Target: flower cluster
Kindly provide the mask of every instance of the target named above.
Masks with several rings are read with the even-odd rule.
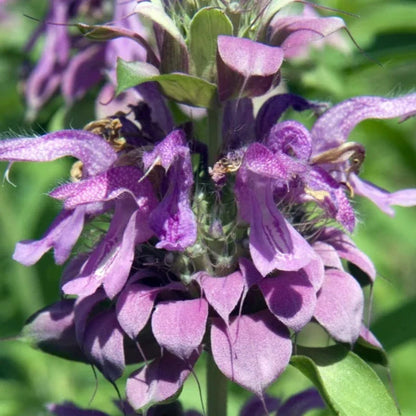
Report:
[[[342,19],[305,16],[278,17],[272,3],[254,2],[227,3],[195,10],[185,2],[166,2],[173,18],[184,8],[187,13],[178,28],[158,1],[137,3],[116,2],[114,25],[78,25],[89,38],[109,41],[99,44],[72,37],[63,26],[45,26],[47,40],[44,54],[29,78],[26,91],[30,109],[37,110],[60,84],[65,98],[71,103],[98,81],[106,67],[108,77],[99,98],[101,118],[88,124],[83,130],[64,130],[33,138],[20,138],[0,141],[0,160],[46,162],[69,155],[77,159],[71,171],[71,182],[59,186],[48,195],[63,202],[63,209],[40,240],[18,242],[13,258],[27,266],[36,263],[44,253],[53,248],[56,264],[66,264],[61,281],[63,299],[37,313],[25,328],[25,334],[48,352],[93,364],[113,383],[123,374],[126,364],[143,363],[127,379],[126,392],[129,403],[135,410],[169,399],[178,392],[204,350],[208,352],[224,375],[264,400],[264,391],[285,370],[293,353],[292,337],[313,321],[319,323],[335,341],[352,345],[360,336],[376,344],[363,324],[364,296],[359,282],[347,271],[345,261],[357,266],[372,284],[376,276],[374,266],[349,237],[357,222],[351,199],[355,194],[367,197],[390,215],[393,205],[416,205],[416,190],[385,191],[358,177],[366,152],[361,144],[347,141],[355,125],[368,118],[406,118],[416,113],[416,93],[397,98],[355,97],[326,110],[322,105],[288,93],[273,93],[255,113],[253,101],[279,84],[282,61],[294,55],[296,49],[343,27]],[[100,2],[53,0],[49,20],[66,22],[81,10],[99,11]],[[282,120],[287,109],[312,112],[318,118],[310,130],[296,120]],[[194,107],[205,107],[209,127],[203,134],[193,126]],[[103,95],[120,91],[120,84],[133,82],[125,92],[102,110]],[[176,125],[167,103],[167,97],[183,111],[184,122]],[[200,28],[208,21],[216,22],[214,38],[203,39]],[[92,247],[84,252],[77,249],[77,243],[87,240]],[[151,22],[152,33],[138,18]],[[70,57],[70,48],[78,47],[79,53]]]

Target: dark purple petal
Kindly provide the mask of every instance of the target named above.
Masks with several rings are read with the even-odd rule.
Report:
[[[262,401],[259,397],[254,396],[249,399],[244,405],[239,414],[239,416],[265,416],[265,406],[267,410],[270,413],[278,410],[280,406],[280,400],[265,394]]]
[[[367,274],[371,281],[374,282],[376,275],[375,267],[369,257],[359,249],[348,235],[341,231],[335,228],[327,227],[322,231],[319,240],[332,246],[340,257],[352,263],[362,270],[363,272]]]
[[[27,266],[34,265],[49,249],[54,248],[54,256],[56,264],[63,264],[68,258],[74,245],[78,239],[83,229],[85,212],[85,207],[78,207],[74,210],[63,210],[55,219],[41,240],[27,240],[17,243],[13,257],[13,259]]]
[[[276,124],[284,112],[290,107],[297,111],[303,111],[309,109],[321,108],[319,105],[308,101],[301,97],[290,93],[274,95],[266,101],[264,103],[260,108],[256,116],[255,127],[256,137],[258,141],[262,140],[268,133],[274,124]]]
[[[48,353],[72,360],[87,362],[87,360],[76,339],[74,313],[74,299],[65,299],[48,306],[37,312],[28,319],[23,329],[22,334],[23,339],[27,340],[32,344],[43,351]]]
[[[293,157],[300,161],[307,162],[311,156],[312,146],[311,138],[309,132],[301,123],[294,121],[286,121],[278,123],[272,127],[265,141],[265,145],[274,153],[277,154],[282,153]],[[292,169],[293,172],[296,169]]]
[[[280,272],[274,277],[268,277],[262,280],[259,285],[269,309],[279,320],[289,328],[297,332],[301,330],[306,324],[310,322],[313,316],[316,303],[316,297],[315,290],[305,272],[301,270],[296,272]]]
[[[364,296],[361,288],[357,281],[350,275],[342,271],[334,269],[330,269],[326,271],[324,283],[318,295],[317,303],[314,316],[317,320],[328,332],[337,341],[353,344],[357,339],[360,333],[363,316]]]
[[[239,265],[242,275],[243,278],[245,282],[245,289],[247,290],[256,284],[258,284],[263,278],[263,277],[255,267],[253,263],[249,260],[245,258],[241,257],[239,260]]]
[[[114,381],[122,375],[125,365],[124,346],[123,342],[124,336],[113,311],[107,311],[99,314],[90,319],[86,327],[83,343],[83,347],[85,351],[94,363],[108,380]]]
[[[218,72],[218,87],[220,100],[224,101],[234,96],[242,97],[246,95],[252,97],[261,95],[267,92],[277,78],[278,72],[283,60],[283,50],[278,47],[273,47],[244,38],[220,35],[218,39],[217,70]]]
[[[289,398],[281,407],[278,412],[278,416],[301,416],[314,409],[326,408],[325,404],[323,400],[316,389],[311,388],[295,395]]]
[[[379,208],[381,210],[387,214],[393,216],[394,212],[392,205],[395,205],[407,207],[416,205],[416,189],[405,189],[390,193],[364,180],[359,178],[355,175],[350,175],[350,182],[356,194],[360,195],[369,199],[376,204]]]
[[[189,359],[194,352],[198,349],[201,344],[205,332],[208,313],[208,303],[203,298],[190,300],[161,302],[158,303],[152,316],[152,327],[153,333],[160,346],[167,349],[171,353],[184,360]]]
[[[55,415],[58,416],[108,416],[108,414],[97,410],[89,409],[82,409],[71,403],[67,402],[61,404],[51,404],[47,405],[47,409]]]
[[[273,315],[266,311],[262,311],[252,315],[242,315],[234,319],[228,328],[221,319],[214,320],[211,330],[211,347],[213,356],[216,363],[225,376],[261,397],[264,391],[284,370],[289,362],[292,350],[292,346],[288,330]]]
[[[254,132],[254,124],[253,105],[252,100],[245,98],[226,101],[224,109],[222,127],[223,147],[227,149],[239,149],[245,144],[253,142],[255,137]]]
[[[89,296],[83,297],[78,297],[76,301],[74,310],[75,316],[75,323],[76,337],[80,345],[83,345],[83,342],[88,321],[92,312],[102,301],[106,300],[106,296],[103,290],[98,290],[94,294]]]
[[[99,136],[83,130],[63,130],[32,138],[24,138],[5,140],[0,141],[0,160],[11,161],[35,161],[40,162],[51,161],[66,156],[73,156],[79,159],[83,162],[83,172],[88,176],[97,174],[106,170],[114,163],[117,158],[117,154],[109,144]]]
[[[406,118],[416,114],[416,94],[411,94],[404,96],[390,99],[386,98],[371,96],[356,97],[345,101],[333,107],[324,113],[317,121],[313,127],[311,132],[313,140],[314,150],[314,154],[336,147],[343,143],[356,125],[360,122],[367,119],[386,119],[398,117]]]
[[[150,224],[152,228],[159,237],[161,241],[155,247],[162,248],[169,250],[177,250],[181,251],[194,243],[196,239],[196,224],[195,217],[191,208],[190,193],[193,183],[193,174],[189,147],[185,145],[185,136],[183,131],[179,130],[175,130],[170,134],[150,152],[144,153],[143,157],[144,169],[151,169],[155,166],[160,165],[164,168],[168,176],[168,188],[162,200],[157,207],[152,213],[150,219]]]
[[[228,322],[230,313],[233,311],[241,297],[244,287],[244,283],[243,278],[240,272],[237,271],[227,276],[221,277],[213,277],[203,272],[198,274],[197,279],[204,295],[208,302],[227,324]]]
[[[161,402],[171,397],[180,389],[184,382],[191,372],[192,368],[199,356],[199,352],[195,352],[185,361],[165,351],[162,357],[141,368],[141,369],[131,374],[127,381],[126,388],[127,399],[134,409],[138,409],[152,405],[152,404]]]

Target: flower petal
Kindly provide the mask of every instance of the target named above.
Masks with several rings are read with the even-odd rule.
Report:
[[[265,413],[265,409],[264,405],[265,405],[269,413],[277,411],[279,409],[281,401],[278,399],[265,394],[262,401],[259,397],[254,396],[249,399],[244,405],[239,414],[239,416],[263,416]]]
[[[237,271],[227,276],[221,277],[213,277],[204,272],[198,273],[197,280],[199,283],[203,293],[208,302],[221,317],[224,321],[228,323],[230,313],[233,311],[241,297],[244,287],[243,277],[240,272]]]
[[[97,410],[89,409],[82,409],[78,407],[71,403],[66,402],[62,404],[51,404],[47,405],[47,410],[57,416],[108,416],[108,414]]]
[[[92,294],[102,284],[109,298],[114,298],[123,287],[129,275],[134,256],[134,248],[139,235],[141,237],[149,238],[149,234],[141,230],[144,224],[138,210],[132,212],[131,208],[128,210],[120,199],[116,206],[116,210],[109,230],[81,268],[81,270],[71,279],[64,282],[62,289],[66,294],[74,294],[82,296]]]
[[[17,244],[13,255],[13,259],[26,266],[34,265],[50,248],[54,248],[54,255],[56,264],[63,264],[68,258],[71,253],[72,248],[78,239],[83,229],[85,213],[85,207],[78,207],[74,210],[63,210],[55,219],[41,240],[29,240],[21,241]]]
[[[367,96],[357,97],[344,101],[328,110],[318,119],[313,127],[311,132],[313,140],[315,154],[338,146],[346,140],[349,134],[358,123],[367,119],[386,119],[398,117],[406,118],[416,114],[416,94],[410,94],[405,96],[390,99],[381,97],[371,96]]]
[[[149,169],[155,165],[160,165],[164,168],[168,175],[168,188],[162,200],[152,213],[150,219],[151,227],[161,240],[155,247],[170,250],[182,250],[195,243],[197,230],[195,217],[191,208],[190,197],[190,193],[193,183],[193,174],[189,147],[185,145],[184,134],[180,129],[172,132],[150,152],[144,153],[143,157],[143,161],[145,169]]]
[[[351,238],[340,230],[332,227],[326,227],[321,234],[319,240],[332,246],[340,257],[347,260],[355,265],[368,275],[369,279],[374,282],[376,275],[376,270],[370,258],[357,247]]]
[[[153,333],[160,346],[167,349],[171,353],[184,360],[189,359],[194,352],[198,349],[201,343],[205,332],[208,313],[208,303],[203,298],[190,300],[159,302],[152,316],[152,327]]]
[[[211,330],[211,347],[213,356],[216,363],[225,376],[261,397],[264,391],[284,370],[289,362],[292,350],[292,346],[288,330],[272,315],[267,310],[250,315],[242,315],[233,320],[228,328],[221,319],[214,320]],[[252,342],[255,340],[261,340],[261,342]]]
[[[94,202],[103,202],[118,198],[124,193],[129,193],[135,198],[143,210],[148,210],[152,209],[156,206],[157,202],[152,186],[147,178],[143,178],[143,174],[141,170],[131,166],[123,166],[110,169],[103,173],[79,182],[65,184],[53,190],[49,195],[57,199],[65,199],[65,208],[70,209],[82,204]]]
[[[342,271],[333,269],[326,270],[324,283],[319,293],[314,316],[317,320],[328,332],[335,340],[352,344],[356,341],[360,333],[363,316],[364,296],[361,288],[357,281],[350,275]]]
[[[115,315],[113,311],[105,311],[91,318],[86,327],[83,343],[84,350],[107,379],[114,381],[122,375],[125,366],[124,345],[124,335],[118,323]]]
[[[218,39],[217,69],[218,73],[218,88],[220,100],[224,101],[234,96],[241,97],[247,95],[251,97],[258,96],[267,92],[277,78],[278,72],[283,61],[283,50],[278,47],[273,47],[244,38],[220,35]]]
[[[279,416],[301,416],[313,409],[325,408],[325,404],[323,400],[318,392],[315,388],[311,388],[301,392],[292,396],[283,404],[279,410]]]
[[[278,210],[273,200],[273,194],[270,180],[264,179],[256,181],[254,186],[250,187],[244,184],[236,185],[236,195],[238,200],[240,215],[250,223],[250,232],[249,241],[251,257],[257,269],[264,276],[276,269],[289,271],[298,270],[310,262],[316,256],[308,243],[288,222]]]
[[[114,163],[117,158],[117,154],[109,144],[99,136],[83,130],[63,130],[32,138],[24,138],[4,140],[0,141],[0,160],[11,161],[35,161],[40,162],[51,161],[66,156],[73,156],[83,162],[83,172],[87,175],[94,175],[104,171]]]
[[[369,199],[379,207],[379,209],[389,215],[394,216],[394,211],[391,205],[395,205],[407,207],[416,205],[416,189],[405,189],[390,193],[364,180],[359,178],[355,175],[351,175],[350,182],[356,194],[360,195]]]
[[[288,93],[284,94],[278,94],[268,99],[260,108],[257,114],[255,124],[255,129],[257,140],[261,140],[268,134],[270,130],[278,121],[284,112],[290,107],[297,111],[303,111],[309,109],[320,108],[322,107],[318,104],[310,102],[299,96]]]
[[[126,386],[126,393],[128,401],[136,410],[157,403],[164,401],[172,396],[179,390],[190,373],[199,356],[199,351],[194,353],[185,361],[170,353],[165,351],[162,357],[143,367],[129,376]]]
[[[28,319],[23,329],[22,333],[23,339],[27,339],[30,343],[45,352],[72,360],[88,362],[77,341],[75,330],[74,309],[74,299],[64,299],[46,307],[37,312]]]
[[[306,324],[310,322],[313,316],[316,303],[316,298],[315,289],[309,281],[308,276],[302,270],[295,272],[280,272],[274,277],[267,277],[262,280],[259,285],[269,309],[279,320],[289,328],[297,332],[301,330]]]

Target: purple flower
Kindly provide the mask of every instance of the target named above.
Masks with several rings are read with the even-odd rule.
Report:
[[[277,121],[289,105],[299,110],[320,108],[298,97],[285,95],[270,98],[259,111],[255,130],[262,133],[258,140],[241,140],[237,133],[229,143],[235,145],[204,177],[192,164],[192,149],[199,149],[183,130],[174,130],[161,139],[156,138],[163,130],[140,105],[133,109],[141,124],[137,125],[125,115],[91,123],[86,128],[91,131],[66,130],[32,138],[0,141],[0,159],[11,161],[47,161],[69,155],[79,159],[72,170],[72,182],[60,185],[49,196],[63,201],[63,209],[41,240],[21,242],[16,246],[15,259],[31,265],[52,247],[58,264],[67,261],[61,282],[62,293],[77,296],[76,300],[63,300],[39,312],[26,327],[27,337],[48,352],[94,364],[111,382],[121,377],[127,364],[147,362],[128,377],[126,388],[128,402],[136,409],[167,400],[178,392],[204,349],[208,349],[218,367],[225,376],[265,400],[264,391],[286,369],[292,354],[292,335],[300,332],[311,321],[318,322],[336,342],[353,344],[360,335],[369,339],[362,327],[364,298],[360,285],[342,262],[346,261],[363,271],[371,284],[376,276],[375,268],[367,256],[358,249],[347,234],[355,225],[355,214],[349,201],[353,191],[360,193],[359,169],[364,160],[364,149],[360,144],[344,142],[354,125],[368,117],[383,118],[412,115],[416,109],[414,94],[390,100],[374,97],[346,101],[325,112],[310,131],[297,121]],[[86,226],[101,218],[110,218],[109,225],[96,236],[96,241],[88,251],[69,258],[71,251]],[[411,205],[413,191],[398,191],[390,202]],[[203,149],[194,154],[204,160]],[[262,339],[262,344],[253,344],[252,339]],[[233,196],[227,203],[227,192]]]

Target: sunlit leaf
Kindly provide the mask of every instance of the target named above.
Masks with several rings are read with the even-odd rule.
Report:
[[[330,408],[336,415],[345,416],[399,416],[399,412],[395,405],[394,401],[384,385],[372,368],[354,353],[342,346],[337,345],[325,348],[312,348],[298,347],[298,355],[292,357],[291,364],[299,370],[313,382]]]

